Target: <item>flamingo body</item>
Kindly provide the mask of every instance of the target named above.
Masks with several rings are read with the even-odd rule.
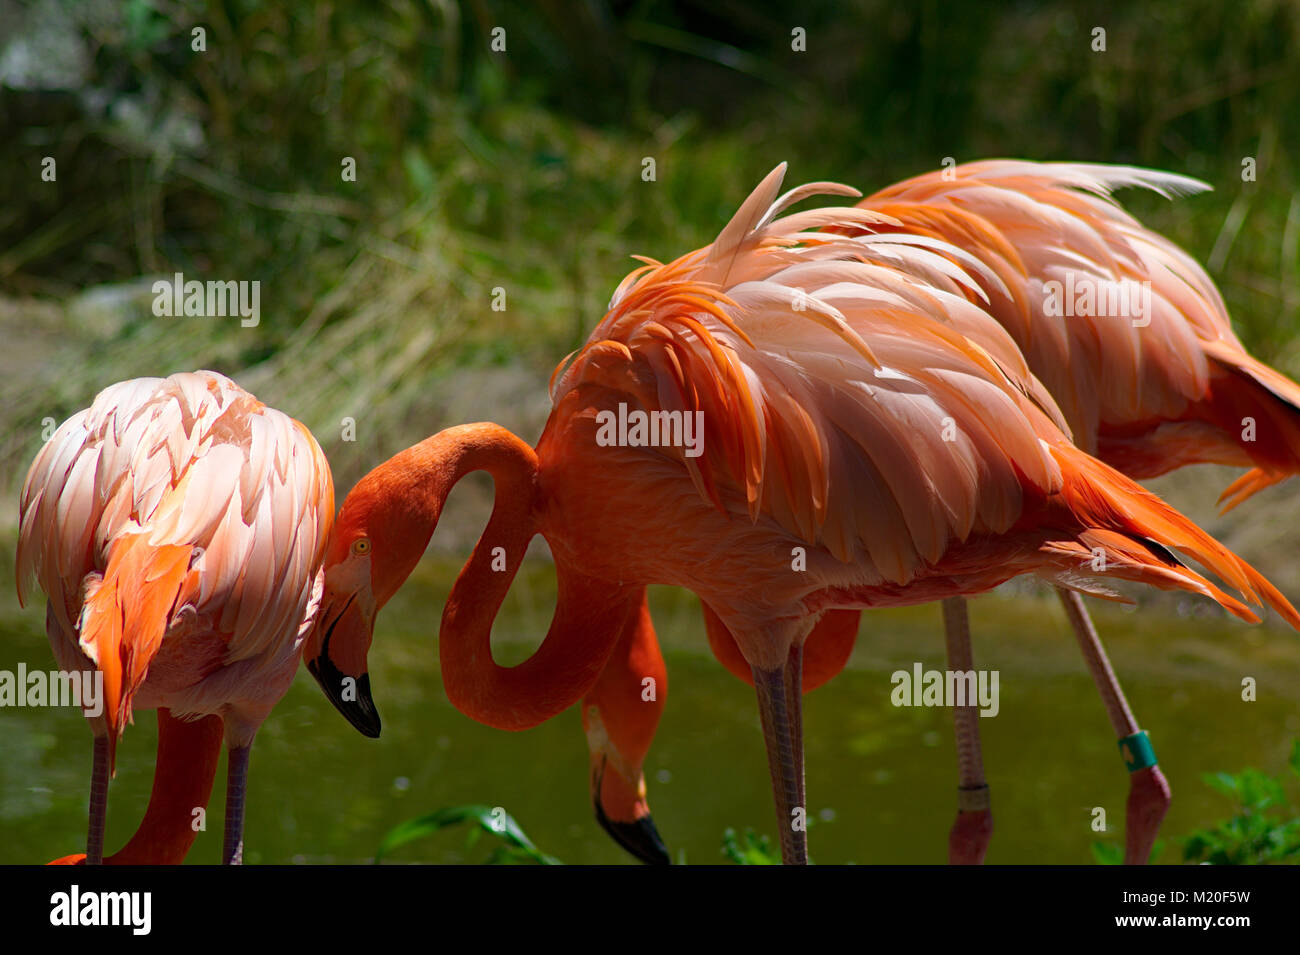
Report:
[[[334,512],[329,466],[311,434],[300,423],[266,406],[224,376],[204,371],[123,382],[101,391],[91,406],[65,422],[37,455],[22,491],[17,569],[21,598],[34,577],[47,595],[47,635],[60,668],[102,673],[105,701],[103,714],[90,720],[97,739],[105,744],[110,772],[117,742],[136,709],[166,708],[179,721],[219,716],[231,752],[246,752],[258,728],[291,683],[321,594],[321,563]]]

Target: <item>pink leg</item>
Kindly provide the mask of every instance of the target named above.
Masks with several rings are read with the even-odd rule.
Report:
[[[802,693],[802,646],[792,646],[786,665],[771,671],[752,668],[760,710],[760,718],[764,733],[775,800],[783,863],[787,865],[806,865],[808,861],[806,829],[804,825],[794,825],[796,810],[806,811],[801,711]]]
[[[969,701],[968,705],[956,706],[954,710],[959,777],[958,813],[949,836],[949,862],[958,865],[982,865],[993,828],[988,787],[984,776],[978,723],[980,718],[977,701]],[[960,597],[943,600],[943,610],[948,664],[950,671],[973,671],[969,624],[965,599]]]
[[[242,865],[243,841],[243,822],[246,778],[250,751],[250,747],[241,747],[228,750],[228,775],[224,830],[223,865]]]
[[[1059,594],[1120,743],[1121,753],[1130,772],[1130,790],[1127,802],[1125,853],[1125,864],[1145,864],[1149,858],[1158,830],[1171,800],[1171,790],[1156,761],[1145,732],[1141,731],[1127,703],[1092,622],[1077,592],[1058,587]]]
[[[101,865],[103,861],[103,850],[105,830],[107,800],[110,772],[109,737],[96,735],[94,741],[88,835],[85,861],[87,865]]]

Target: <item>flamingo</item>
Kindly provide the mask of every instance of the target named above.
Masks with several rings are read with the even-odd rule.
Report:
[[[932,250],[895,244],[917,275],[869,264],[874,240],[812,230],[892,221],[870,210],[841,207],[781,215],[790,205],[814,194],[857,195],[847,187],[817,182],[779,196],[784,164],[767,176],[711,245],[665,265],[649,260],[618,287],[609,311],[581,350],[561,363],[551,381],[553,409],[536,448],[490,422],[449,428],[394,456],[360,480],[342,506],[326,557],[323,605],[304,652],[336,707],[362,726],[374,722],[365,665],[376,615],[416,566],[436,526],[449,491],[467,473],[485,469],[496,482],[494,512],[444,606],[439,645],[447,698],[467,716],[501,729],[524,730],[561,712],[596,687],[619,639],[636,623],[651,582],[691,588],[723,622],[750,668],[758,699],[785,863],[807,862],[800,697],[804,639],[827,610],[916,603],[981,593],[1024,573],[1095,593],[1110,577],[1206,595],[1247,621],[1259,619],[1243,604],[1173,556],[1182,550],[1252,602],[1265,602],[1298,627],[1297,611],[1260,574],[1163,501],[1070,443],[1059,411],[1002,327],[957,292],[971,284],[965,273]],[[557,575],[557,604],[540,649],[518,667],[501,668],[491,659],[490,627],[531,538],[540,532],[550,545]],[[669,413],[702,423],[704,442],[695,450],[684,440],[656,445],[625,425],[634,413]],[[365,700],[343,691],[366,684]]]
[[[902,242],[948,243],[975,257],[986,268],[970,271],[980,289],[971,298],[1000,322],[1022,351],[1032,373],[1047,385],[1070,425],[1074,443],[1137,480],[1193,463],[1219,463],[1253,468],[1224,492],[1225,513],[1258,491],[1300,470],[1300,386],[1250,356],[1236,337],[1215,284],[1189,255],[1130,216],[1109,197],[1117,187],[1143,187],[1168,197],[1204,191],[1208,185],[1176,174],[1121,166],[993,160],[923,175],[889,187],[857,204],[897,221],[837,229],[845,234],[892,233]],[[1145,732],[1140,730],[1079,595],[1057,590],[1124,752],[1129,739],[1143,747],[1146,759],[1125,761],[1131,775],[1126,828],[1126,862],[1146,860],[1171,797]],[[960,808],[950,834],[950,860],[957,864],[982,862],[993,826],[973,708],[956,708]],[[1133,323],[1113,314],[1064,314],[1045,290],[1051,283],[1088,290],[1102,303],[1110,292],[1149,283],[1149,313]],[[965,602],[957,597],[943,604],[950,669],[973,669]],[[814,629],[804,652],[846,661],[858,629],[856,612],[832,630]],[[750,680],[750,669],[720,620],[704,605],[709,642],[719,660],[739,678]]]
[[[136,710],[158,709],[160,756],[145,824],[112,862],[180,862],[193,841],[192,810],[207,805],[222,737],[228,751],[223,863],[242,862],[245,786],[251,745],[258,728],[290,685],[324,585],[321,565],[333,516],[333,486],[327,461],[305,426],[262,403],[223,375],[203,371],[120,382],[100,392],[91,406],[64,422],[37,455],[22,490],[17,565],[20,601],[34,577],[47,596],[47,634],[56,660],[63,671],[90,671],[103,682],[103,712],[89,719],[95,737],[86,854],[58,861],[102,863],[109,778],[114,774],[117,743]]]

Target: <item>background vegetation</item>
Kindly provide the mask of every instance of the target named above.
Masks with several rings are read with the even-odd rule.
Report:
[[[1300,372],[1300,8],[1290,0],[1000,3],[870,0],[767,4],[744,0],[224,0],[0,0],[0,572],[10,568],[17,488],[50,420],[62,421],[114,380],[207,367],[224,372],[311,427],[329,454],[340,496],[375,462],[452,422],[491,419],[533,438],[547,415],[546,376],[595,324],[634,252],[666,259],[709,241],[759,177],[785,159],[791,181],[838,179],[868,191],[941,164],[994,156],[1138,163],[1201,176],[1215,192],[1173,203],[1134,193],[1124,203],[1208,265],[1249,348],[1297,378]],[[386,787],[395,776],[423,807],[492,800],[518,811],[541,846],[567,861],[617,859],[589,819],[580,733],[544,726],[524,740],[480,730],[440,701],[428,633],[455,568],[484,523],[483,484],[459,490],[432,546],[452,552],[419,573],[387,616],[388,642],[371,658],[386,701],[386,748],[350,736],[304,677],[260,734],[262,812],[251,816],[250,858],[284,862],[310,844],[312,861],[365,858],[383,833],[411,814]],[[1295,733],[1300,655],[1290,636],[1202,619],[1203,605],[1180,599],[1169,616],[1102,614],[1113,655],[1157,733],[1177,794],[1167,833],[1171,847],[1224,807],[1198,799],[1197,773],[1249,764],[1280,774]],[[810,767],[844,813],[813,851],[820,861],[914,859],[919,831],[938,862],[951,810],[951,759],[940,748],[917,760],[915,746],[947,747],[948,714],[904,714],[876,703],[877,682],[903,658],[941,665],[935,613],[919,608],[878,615],[841,686],[810,697]],[[1092,691],[1052,603],[1027,596],[1023,583],[978,607],[1005,670],[1010,718],[990,729],[989,767],[1000,766],[998,861],[1086,860],[1090,833],[1072,830],[1057,856],[1043,850],[1042,834],[1084,803],[1122,806],[1124,780]],[[771,831],[764,771],[746,688],[722,686],[704,646],[693,602],[676,593],[655,611],[680,694],[666,717],[653,785],[665,787],[674,745],[684,798],[657,801],[656,817],[674,848],[698,825],[691,860],[712,859],[724,825]],[[84,729],[73,714],[30,714],[0,741],[0,821],[11,823],[9,861],[31,861],[84,824]],[[1289,484],[1272,489],[1222,523],[1212,505],[1227,478],[1213,470],[1173,476],[1158,488],[1295,594],[1300,590],[1295,534],[1300,508]],[[150,283],[180,270],[188,278],[261,281],[261,321],[155,318]],[[1274,790],[1254,778],[1236,786],[1242,821],[1200,830],[1200,858],[1261,857],[1258,817],[1277,808]],[[10,588],[0,588],[0,667],[43,659],[39,610],[17,611]],[[521,658],[550,615],[549,576],[540,571],[502,622],[507,657]],[[113,799],[143,803],[152,752],[149,725],[139,726]],[[710,796],[722,752],[753,778]],[[1260,711],[1239,703],[1240,673],[1261,675]],[[369,794],[324,805],[300,780]],[[1263,843],[1294,847],[1294,824],[1267,823]],[[129,834],[139,807],[113,815],[114,839]],[[758,850],[747,834],[731,838],[732,859]],[[877,763],[865,799],[857,756]],[[549,774],[507,771],[544,755]],[[732,796],[753,791],[752,815],[738,815]],[[341,440],[342,418],[356,418],[356,443]],[[806,29],[807,52],[791,50],[793,28]],[[41,180],[44,157],[56,158],[57,181]],[[481,744],[502,759],[501,766],[472,758]],[[1244,158],[1257,160],[1257,181],[1242,182]],[[1075,794],[1079,782],[1106,787],[1105,796]],[[356,159],[356,182],[341,178],[344,157]],[[656,160],[657,180],[641,181],[644,158]],[[496,28],[505,28],[506,52],[489,49]],[[490,308],[495,287],[506,289],[506,311]],[[1093,51],[1094,28],[1106,29],[1106,51]],[[898,829],[898,846],[870,835]],[[465,771],[481,762],[491,784]],[[1221,748],[1252,747],[1239,761]]]
[[[1174,204],[1134,194],[1129,203],[1210,266],[1250,347],[1295,373],[1300,370],[1293,334],[1300,317],[1297,275],[1300,8],[1286,0],[1174,0],[1119,7],[1109,3],[813,2],[793,7],[744,1],[381,0],[195,2],[191,0],[0,1],[0,336],[0,475],[12,486],[39,445],[42,418],[62,419],[115,379],[208,366],[228,373],[312,426],[327,448],[344,489],[369,462],[457,417],[491,417],[536,430],[546,402],[536,385],[596,322],[633,252],[667,258],[708,241],[755,182],[779,160],[791,161],[791,180],[841,179],[869,191],[942,162],[1001,155],[1143,163],[1198,175],[1216,186],[1214,194]],[[231,320],[154,318],[148,280],[178,271],[192,277],[262,281],[262,324],[246,330]],[[358,444],[339,453],[340,418],[358,419]],[[1241,182],[1245,156],[1258,159],[1258,182]],[[56,157],[57,182],[40,180],[43,157]],[[490,311],[490,290],[506,289],[507,311]],[[807,29],[807,52],[791,50],[792,28]],[[641,181],[643,157],[657,160],[657,182]],[[505,28],[506,52],[489,50],[492,28]],[[342,157],[356,158],[357,181],[341,180]],[[1096,26],[1106,29],[1106,52],[1092,51]],[[205,30],[206,52],[193,51],[193,28]]]

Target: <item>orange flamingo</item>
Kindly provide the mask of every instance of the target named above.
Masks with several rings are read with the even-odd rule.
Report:
[[[496,481],[494,513],[444,606],[439,653],[448,699],[473,719],[504,729],[523,730],[561,712],[595,687],[621,636],[636,624],[649,582],[684,586],[696,592],[724,623],[752,671],[764,730],[785,862],[806,862],[800,678],[805,637],[827,610],[916,603],[983,592],[1028,572],[1072,588],[1093,589],[1093,578],[1120,578],[1208,595],[1240,617],[1257,620],[1248,608],[1172,556],[1181,549],[1253,602],[1261,599],[1298,627],[1300,615],[1262,576],[1154,495],[1069,443],[1057,408],[1000,325],[943,282],[966,288],[969,277],[930,250],[898,244],[896,252],[935,280],[865,262],[872,241],[811,230],[888,221],[870,210],[835,208],[779,216],[790,204],[819,193],[856,194],[845,187],[814,183],[778,197],[783,165],[764,180],[711,245],[665,266],[651,261],[624,281],[584,349],[561,365],[552,381],[553,410],[536,450],[497,425],[480,424],[448,429],[394,456],[360,481],[344,502],[326,558],[323,606],[304,653],[319,672],[342,675],[321,684],[341,711],[363,724],[374,705],[344,692],[363,677],[375,616],[414,568],[434,531],[447,495],[464,473],[486,469]],[[501,668],[491,660],[490,627],[533,534],[546,537],[556,564],[558,605],[538,652],[517,667]],[[645,426],[651,414],[662,425],[678,424],[677,440],[652,441]],[[693,445],[686,422],[698,422],[703,441]]]
[[[250,749],[256,731],[293,680],[306,634],[321,600],[321,563],[334,512],[329,464],[306,427],[263,404],[222,375],[205,371],[121,382],[102,391],[91,406],[65,422],[35,458],[22,492],[17,567],[20,599],[33,576],[47,595],[47,633],[58,665],[67,672],[89,671],[102,680],[104,709],[90,720],[95,739],[86,863],[102,863],[108,786],[118,741],[135,710],[158,708],[160,728],[158,766],[146,821],[113,862],[181,862],[193,839],[192,812],[208,802],[222,735],[229,752],[223,862],[242,861],[245,785]]]
[[[980,290],[967,296],[991,313],[1016,341],[1035,376],[1048,385],[1067,418],[1076,444],[1134,478],[1151,477],[1190,463],[1218,463],[1254,467],[1223,494],[1227,511],[1259,490],[1299,471],[1300,386],[1249,356],[1238,340],[1213,282],[1192,258],[1161,236],[1143,227],[1109,198],[1115,188],[1140,185],[1169,197],[1209,188],[1193,179],[1162,172],[1106,165],[984,161],[910,179],[858,203],[897,221],[867,227],[940,250],[945,242],[975,257],[986,269],[970,271]],[[1146,759],[1127,762],[1131,775],[1125,861],[1146,860],[1169,802],[1169,788],[1126,700],[1078,594],[1061,588],[1060,596],[1122,747],[1132,737],[1145,746]],[[982,862],[992,828],[974,708],[955,709],[959,762],[959,811],[950,836],[950,860],[959,863]],[[846,662],[857,633],[856,611],[831,630],[819,624],[805,643],[805,653]],[[945,601],[944,616],[950,668],[961,671],[973,669],[964,600]],[[730,671],[748,681],[751,672],[724,625],[704,606],[711,648]],[[1106,313],[1107,303],[1122,303],[1145,282],[1150,290],[1147,315],[1129,317]],[[1055,298],[1070,288],[1093,299],[1094,307],[1080,312]],[[845,234],[863,234],[863,227],[836,229]]]

